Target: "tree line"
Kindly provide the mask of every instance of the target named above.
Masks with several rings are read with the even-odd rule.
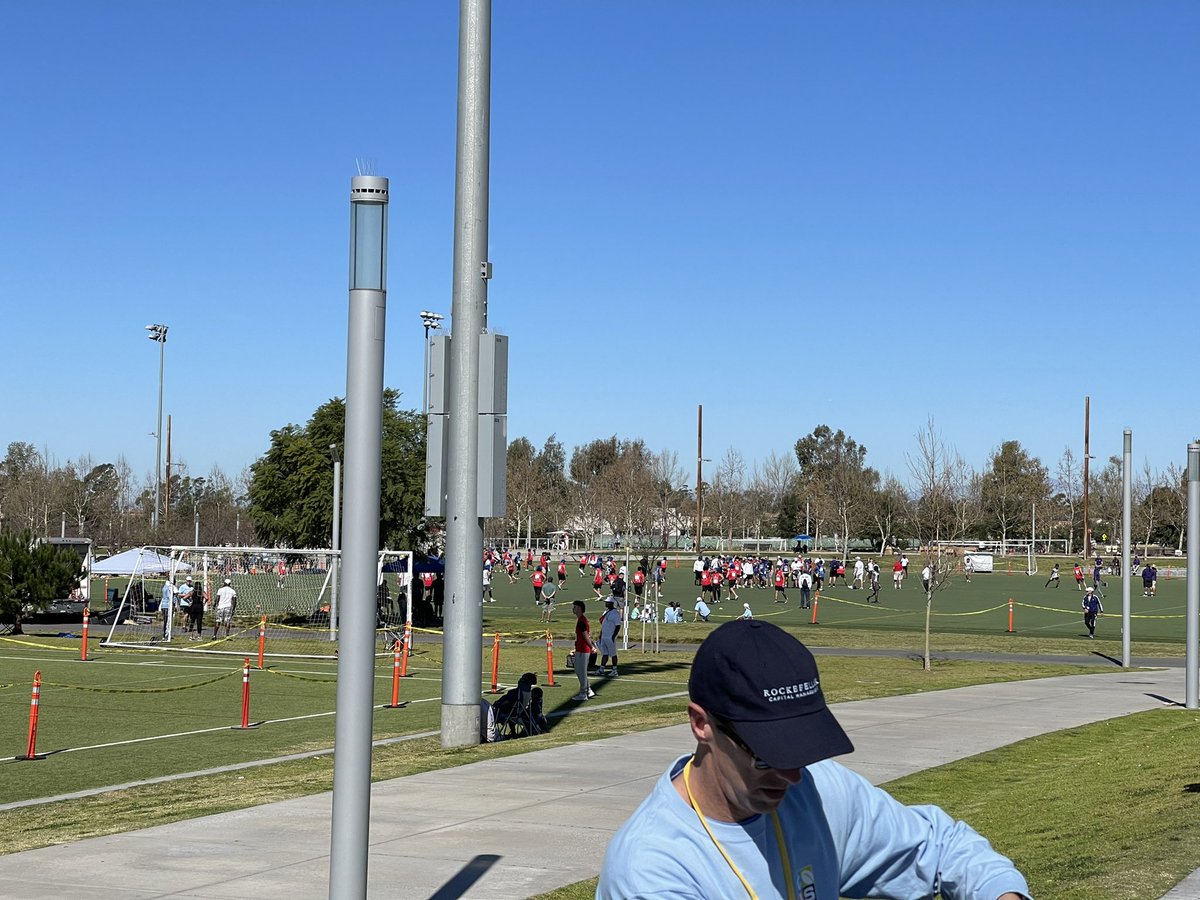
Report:
[[[672,450],[651,451],[640,439],[601,438],[575,448],[569,457],[553,434],[539,450],[524,436],[510,442],[508,454],[508,507],[506,520],[488,526],[493,539],[521,542],[564,529],[592,544],[609,535],[645,546],[691,546],[700,535],[727,545],[739,539],[791,538],[832,539],[847,552],[851,541],[868,540],[874,545],[963,541],[1032,541],[1075,552],[1083,548],[1083,473],[1077,455],[1067,446],[1052,470],[1015,440],[1002,440],[978,469],[972,466],[939,433],[931,420],[915,436],[914,448],[906,456],[908,479],[870,467],[866,448],[844,432],[823,424],[798,439],[789,454],[772,453],[759,464],[749,465],[737,448],[729,448],[697,490]],[[1186,473],[1180,465],[1155,472],[1147,461],[1132,479],[1133,541],[1145,551],[1157,546],[1183,550],[1186,528]],[[1090,472],[1088,523],[1094,543],[1116,543],[1122,519],[1122,459],[1115,456]]]
[[[708,541],[777,538],[835,539],[843,547],[864,539],[879,547],[889,543],[973,540],[1052,542],[1072,554],[1083,547],[1083,476],[1080,458],[1068,446],[1050,468],[1015,440],[1002,440],[977,468],[965,460],[929,420],[914,437],[905,473],[881,472],[869,464],[868,449],[846,433],[821,423],[787,450],[750,465],[735,447],[714,461],[700,486],[674,450],[652,450],[642,439],[598,438],[569,451],[553,434],[538,447],[524,435],[510,442],[507,455],[507,515],[485,523],[489,542],[529,542],[563,530],[591,544],[618,537],[647,548],[693,546],[699,530]],[[153,530],[154,475],[136,478],[125,458],[99,462],[86,456],[60,464],[28,442],[11,442],[0,465],[0,534],[85,536],[110,551],[145,544],[325,547],[332,541],[334,460],[342,453],[345,401],[335,397],[318,407],[304,425],[288,424],[271,432],[268,450],[234,477],[215,467],[200,473],[176,462],[164,476],[158,531]],[[425,435],[419,412],[398,408],[399,392],[385,391],[380,543],[392,549],[426,549],[434,540],[440,523],[424,518]],[[1156,471],[1146,461],[1133,475],[1133,540],[1138,546],[1183,549],[1186,536],[1186,472],[1175,463]],[[1115,456],[1090,470],[1088,524],[1097,543],[1116,543],[1121,528],[1122,494],[1121,458]]]

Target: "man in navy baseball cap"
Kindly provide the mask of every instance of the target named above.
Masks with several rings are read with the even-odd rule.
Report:
[[[651,793],[609,843],[596,894],[598,900],[626,900],[633,897],[695,897],[822,898],[870,896],[903,899],[939,895],[949,900],[1021,900],[1030,896],[1024,877],[980,835],[934,806],[906,806],[830,758],[853,751],[853,745],[825,703],[815,659],[799,640],[769,622],[737,619],[715,628],[697,651],[689,680],[688,718],[696,752],[677,759],[659,779]]]
[[[728,731],[732,732],[754,751],[755,757],[772,769],[799,769],[823,759],[853,752],[853,745],[825,703],[814,656],[799,640],[776,626],[762,621],[733,622],[715,630],[702,644],[695,658],[688,684],[690,698]]]

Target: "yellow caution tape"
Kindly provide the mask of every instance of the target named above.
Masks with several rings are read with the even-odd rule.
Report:
[[[288,672],[278,671],[268,667],[262,670],[266,673],[308,682],[322,684],[336,684],[336,675],[332,678],[317,678]]]
[[[214,678],[191,684],[167,687],[141,689],[123,688],[110,688],[94,686],[85,686],[65,683],[43,682],[43,686],[49,686],[98,693],[123,694],[148,694],[174,692],[207,686],[241,673],[241,668],[221,674]]]
[[[78,646],[67,647],[48,645],[35,642],[8,637],[0,637],[1,640],[17,644],[21,646],[63,652],[75,652],[79,649]]]

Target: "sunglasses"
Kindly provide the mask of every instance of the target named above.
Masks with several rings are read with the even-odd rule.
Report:
[[[754,768],[758,770],[767,770],[774,767],[762,761],[738,734],[731,723],[709,712],[709,717],[717,729],[729,738],[739,748],[752,758]]]

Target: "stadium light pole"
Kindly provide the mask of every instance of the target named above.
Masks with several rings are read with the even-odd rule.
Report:
[[[365,900],[367,893],[374,682],[374,655],[383,415],[384,331],[386,316],[386,261],[388,178],[360,174],[351,180],[350,258],[345,435],[345,509],[343,551],[344,601],[339,612],[334,771],[329,884],[329,900]]]
[[[424,326],[424,366],[423,389],[423,403],[422,410],[424,416],[428,414],[430,349],[429,331],[442,328],[440,324],[445,316],[434,312],[424,310],[419,313]]]
[[[149,339],[158,343],[160,350],[160,360],[158,386],[158,403],[156,437],[155,503],[152,521],[153,529],[156,533],[159,525],[161,490],[162,456],[162,428],[163,406],[165,346],[168,330],[168,326],[164,324],[152,324],[145,326]]]
[[[199,497],[207,480],[203,477],[199,477],[192,480],[191,490],[193,502],[194,514],[194,547],[199,547],[199,513],[198,509]]]

